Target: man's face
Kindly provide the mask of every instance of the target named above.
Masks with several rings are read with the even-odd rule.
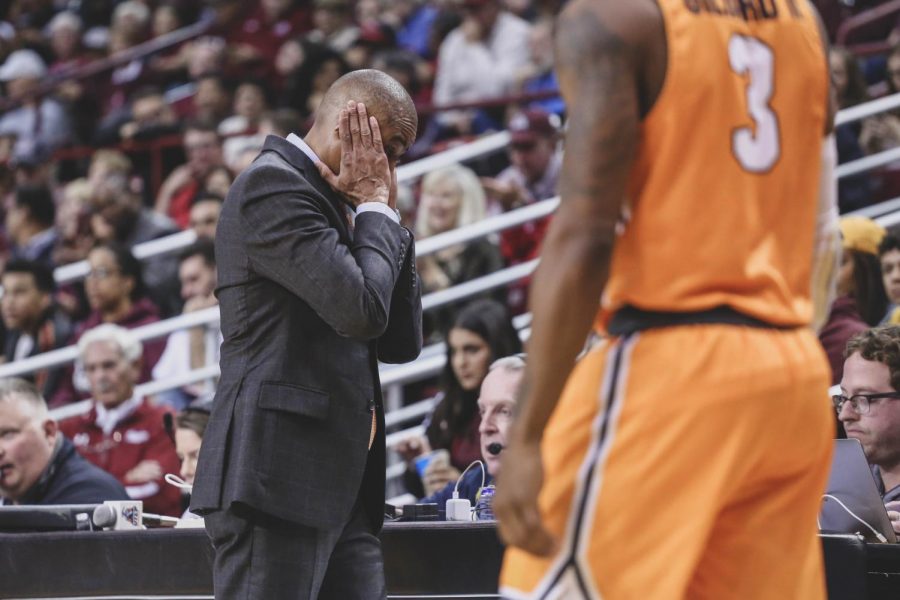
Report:
[[[210,239],[214,239],[221,209],[221,203],[213,201],[201,201],[194,204],[191,208],[189,217],[190,221],[190,227],[194,230],[198,237],[204,237]]]
[[[838,416],[844,427],[848,437],[859,440],[863,447],[866,457],[871,464],[892,467],[900,463],[900,400],[886,399],[872,400],[867,414],[861,415],[854,411],[849,402],[845,402]],[[848,397],[857,394],[884,393],[895,391],[890,382],[890,370],[886,364],[876,361],[865,360],[858,352],[846,358],[841,385],[842,394]]]
[[[386,111],[379,111],[367,106],[368,114],[376,117],[382,139],[383,149],[387,158],[393,175],[399,160],[408,150],[415,140],[417,131],[417,122],[414,117],[410,118],[402,118],[397,115],[386,114]],[[341,161],[341,144],[338,121],[340,116],[336,117],[330,149],[326,150],[330,160],[325,161],[335,173],[339,173]]]
[[[181,297],[186,301],[196,297],[207,297],[211,295],[216,285],[216,271],[214,266],[208,265],[201,255],[193,255],[182,261],[179,267],[179,278],[181,286]]]
[[[512,144],[509,150],[511,163],[522,172],[528,182],[534,182],[540,180],[546,171],[555,152],[555,141],[545,137],[537,137],[532,141]]]
[[[133,120],[142,126],[148,126],[158,124],[170,124],[176,119],[174,114],[162,95],[157,96],[149,96],[136,100],[132,106],[132,112]]]
[[[7,329],[23,331],[27,333],[33,332],[42,314],[49,305],[50,295],[39,290],[31,273],[11,272],[2,276],[3,295],[0,301],[3,321]]]
[[[204,176],[217,166],[222,165],[222,153],[221,144],[216,133],[209,131],[188,130],[184,137],[184,148],[188,159],[188,163],[193,173],[197,176]]]
[[[108,408],[117,406],[132,396],[134,386],[139,376],[139,368],[137,363],[130,363],[124,356],[117,344],[111,341],[96,341],[87,346],[82,357],[83,368],[88,379],[91,393],[94,399]]]
[[[886,252],[880,257],[880,261],[883,281],[884,286],[889,298],[892,303],[900,305],[900,250],[893,249]]]
[[[512,423],[516,401],[516,396],[522,376],[522,372],[509,371],[504,369],[496,369],[488,373],[482,384],[478,404],[481,420],[479,427],[481,453],[488,470],[495,478],[498,474],[500,469],[501,455],[493,455],[488,450],[488,446],[494,443],[498,443],[505,448],[507,444],[507,439],[509,428]]]
[[[57,426],[53,420],[38,418],[33,407],[27,401],[20,399],[14,394],[0,402],[0,495],[13,501],[17,501],[37,482],[50,460],[57,436]]]
[[[194,431],[186,428],[176,428],[175,433],[175,441],[176,453],[181,463],[181,469],[180,474],[182,479],[187,483],[193,485],[199,453],[202,442],[202,438]]]

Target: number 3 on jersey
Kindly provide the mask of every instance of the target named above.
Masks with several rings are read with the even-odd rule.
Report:
[[[765,173],[775,165],[780,157],[779,121],[770,104],[774,89],[774,55],[771,49],[758,39],[734,34],[729,41],[729,56],[731,68],[739,75],[749,75],[749,83],[747,87],[747,109],[755,124],[754,128],[744,127],[734,130],[732,136],[732,151],[740,165],[747,171],[753,173]]]

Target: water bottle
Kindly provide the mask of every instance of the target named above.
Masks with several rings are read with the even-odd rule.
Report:
[[[495,518],[492,507],[493,500],[496,489],[493,483],[481,488],[477,501],[475,510],[476,520],[494,520]]]

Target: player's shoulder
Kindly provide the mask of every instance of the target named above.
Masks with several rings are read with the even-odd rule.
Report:
[[[664,19],[662,11],[656,0],[630,0],[626,3],[619,0],[571,0],[566,5],[559,17],[557,29],[561,36],[580,31],[594,34],[589,37],[601,45],[607,40],[613,39],[627,46],[641,46],[658,37]]]

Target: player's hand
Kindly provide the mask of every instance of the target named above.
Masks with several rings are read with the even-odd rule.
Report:
[[[337,192],[341,194],[355,206],[367,202],[375,202],[390,203],[393,177],[387,157],[384,151],[379,125],[375,117],[369,116],[365,104],[351,101],[346,107],[340,111],[338,128],[341,141],[341,159],[339,173],[335,174],[328,166],[320,162],[316,165],[323,179]]]
[[[892,525],[894,531],[898,534],[900,534],[900,501],[891,501],[884,504],[887,511],[887,513]]]
[[[537,556],[550,556],[556,552],[558,543],[542,523],[537,503],[537,498],[543,481],[543,466],[538,442],[520,442],[512,441],[503,456],[503,468],[498,478],[496,494],[493,503],[493,509],[498,521],[500,537],[506,544],[518,547]]]

